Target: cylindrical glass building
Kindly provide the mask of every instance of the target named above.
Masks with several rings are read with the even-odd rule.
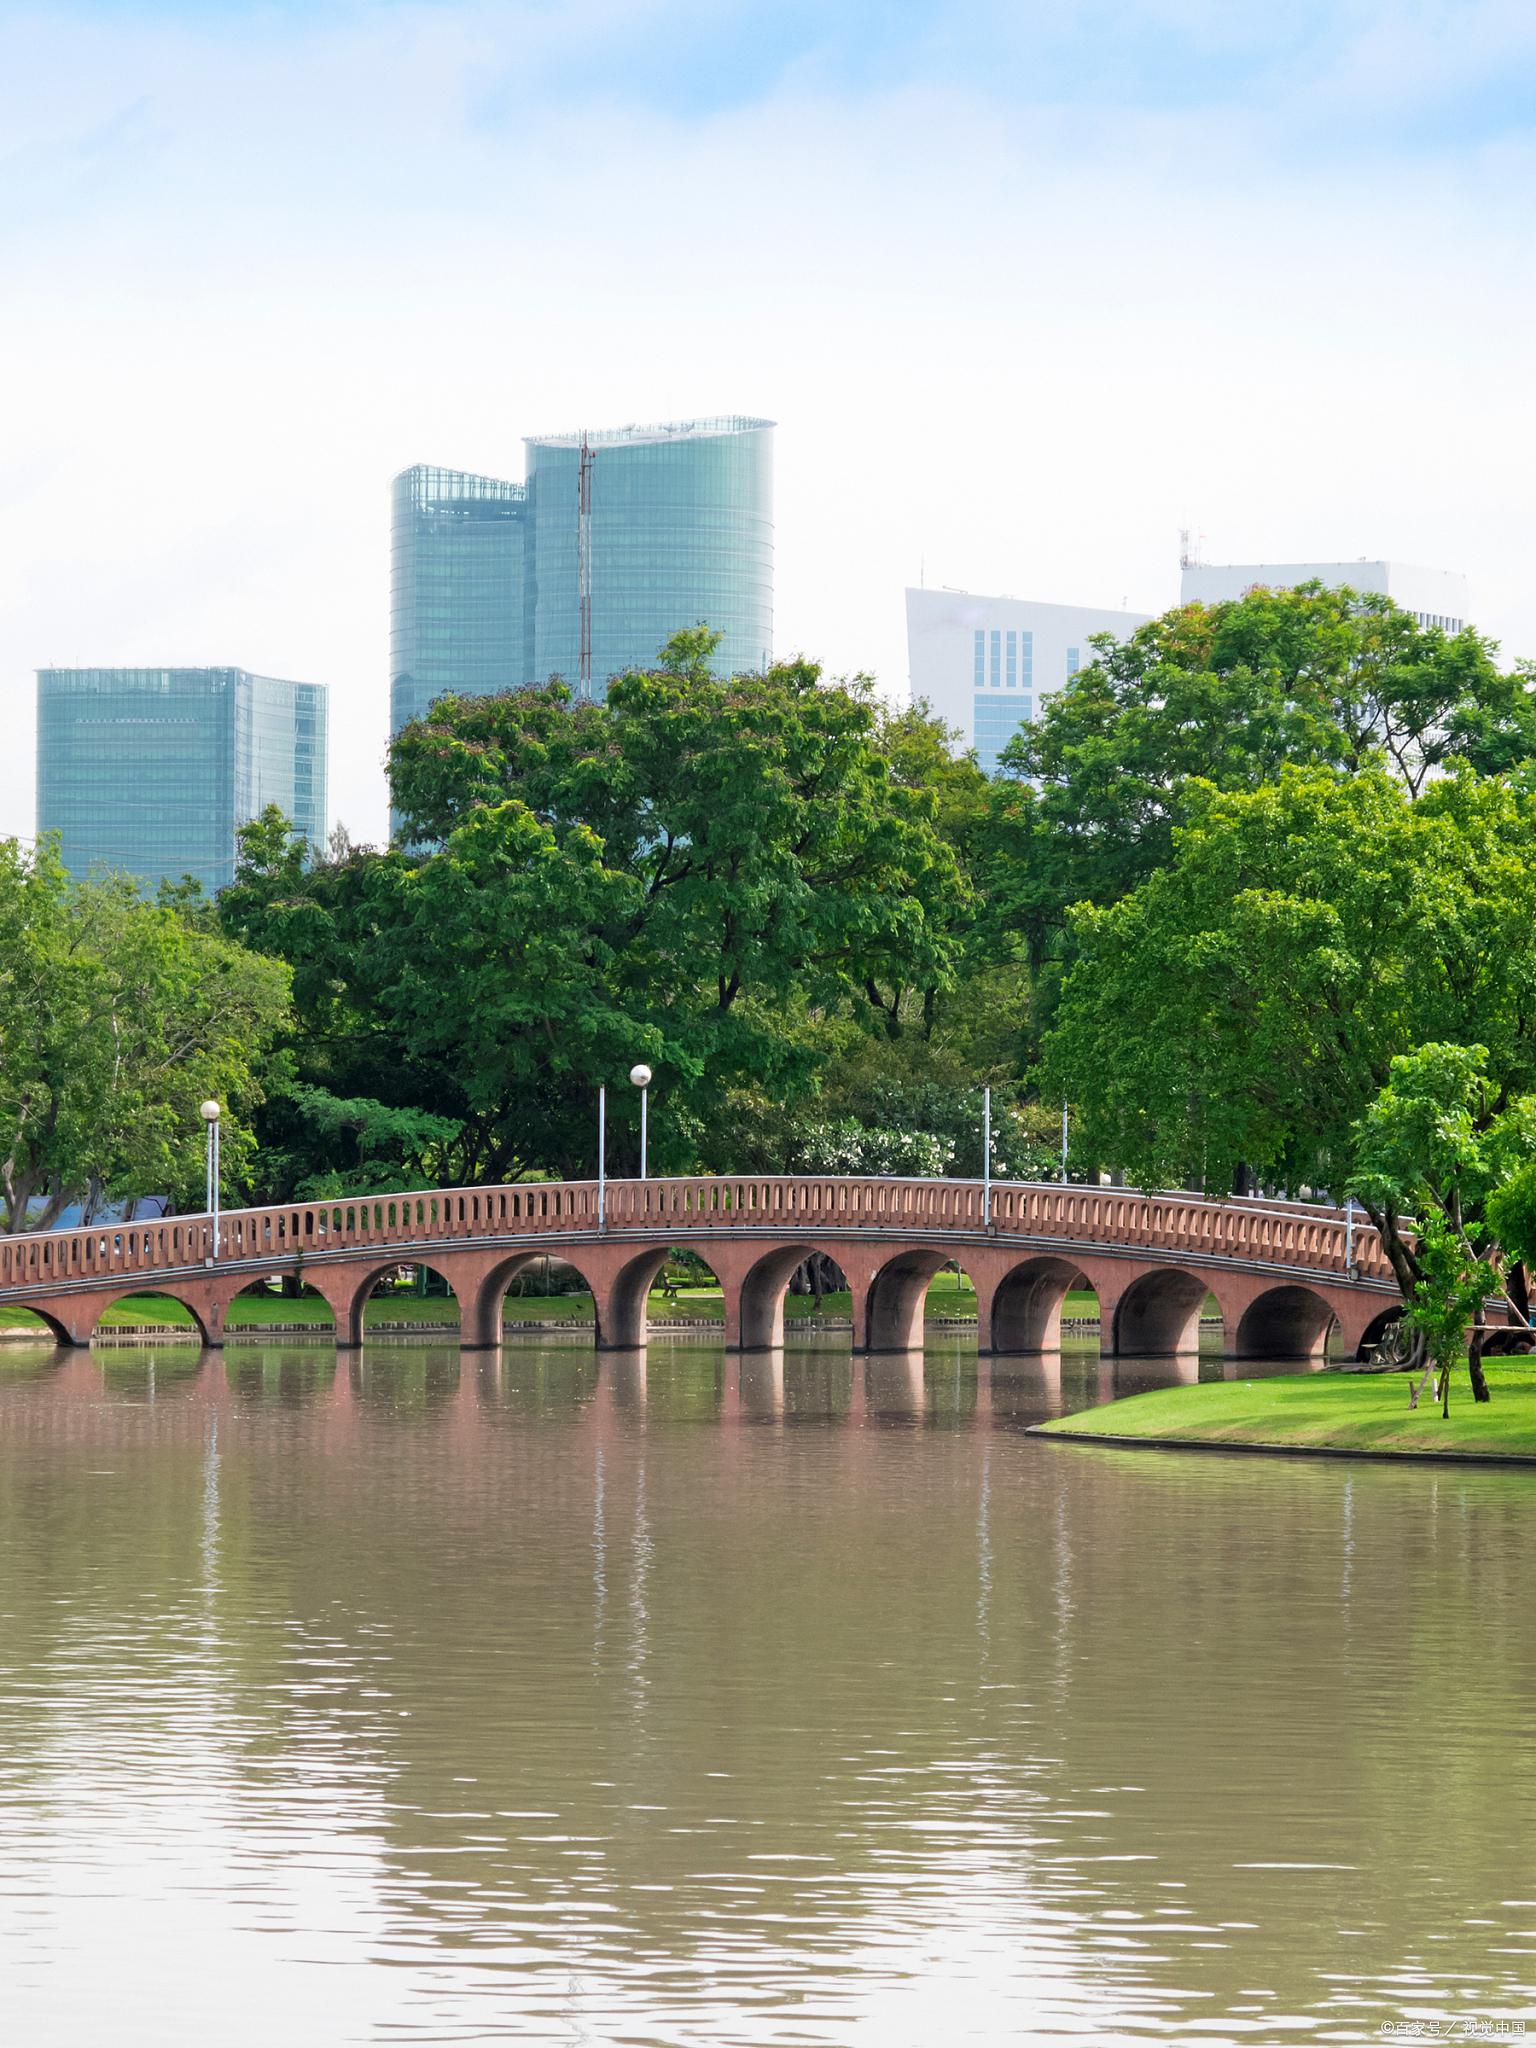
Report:
[[[525,604],[525,490],[522,484],[420,464],[395,477],[392,489],[391,732],[424,715],[434,699],[446,693],[482,695],[520,687],[528,680]]]
[[[703,623],[723,635],[713,665],[721,675],[761,671],[772,658],[772,421],[733,416],[590,432],[591,673],[594,696],[603,697],[609,677],[628,669],[654,667],[660,650],[677,631]],[[577,688],[581,670],[578,479],[583,434],[527,439],[530,679],[540,681],[556,674]]]

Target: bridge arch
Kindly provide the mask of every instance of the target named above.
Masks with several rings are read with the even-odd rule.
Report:
[[[744,1351],[778,1350],[784,1344],[785,1304],[789,1284],[797,1270],[817,1252],[828,1257],[844,1287],[848,1283],[841,1267],[821,1245],[803,1242],[777,1246],[754,1261],[741,1277],[737,1291],[734,1327],[732,1331],[731,1302],[727,1301],[728,1340]]]
[[[624,1351],[643,1347],[647,1343],[650,1292],[669,1261],[682,1254],[698,1262],[721,1290],[726,1344],[737,1349],[735,1314],[743,1292],[728,1245],[707,1239],[681,1236],[669,1244],[634,1252],[615,1269],[605,1288],[594,1288],[598,1349]],[[765,1348],[758,1343],[744,1343],[740,1348]]]
[[[68,1325],[41,1302],[23,1301],[14,1304],[38,1318],[40,1326],[35,1333],[38,1341],[50,1340],[61,1346],[72,1346],[84,1340],[76,1337]]]
[[[466,1348],[496,1348],[502,1340],[506,1301],[514,1280],[548,1258],[572,1269],[591,1293],[601,1342],[601,1296],[582,1253],[565,1246],[553,1249],[534,1243],[492,1264],[474,1289],[474,1300],[463,1308],[462,1338]],[[585,1321],[573,1320],[573,1329],[585,1329]]]
[[[990,1349],[996,1353],[1031,1355],[1060,1349],[1062,1308],[1068,1293],[1075,1288],[1089,1290],[1091,1284],[1075,1262],[1052,1255],[1026,1259],[1003,1275],[992,1295]]]
[[[122,1287],[90,1298],[90,1309],[80,1341],[87,1342],[101,1331],[103,1319],[108,1310],[127,1299],[170,1302],[188,1313],[203,1346],[216,1345],[222,1341],[216,1322],[211,1327],[209,1316],[189,1291],[180,1291],[168,1286],[151,1287],[141,1284]],[[176,1335],[173,1325],[168,1334]]]
[[[280,1323],[286,1320],[312,1325],[318,1331],[328,1329],[334,1331],[340,1328],[334,1305],[328,1295],[309,1281],[300,1280],[296,1287],[287,1286],[274,1293],[270,1278],[264,1277],[244,1283],[230,1298],[224,1310],[226,1335],[232,1327],[244,1333],[260,1328],[269,1318],[252,1317],[249,1305],[259,1302],[273,1305],[276,1312],[269,1320]],[[297,1274],[279,1276],[287,1282],[298,1278]],[[325,1314],[315,1314],[316,1303]]]
[[[862,1320],[855,1300],[855,1347],[874,1352],[917,1351],[924,1347],[926,1302],[929,1285],[941,1268],[956,1261],[956,1247],[912,1246],[886,1259],[873,1274],[864,1293]]]
[[[1311,1287],[1288,1282],[1260,1293],[1242,1313],[1230,1341],[1229,1354],[1237,1358],[1320,1359],[1326,1355],[1328,1340],[1336,1320],[1333,1306]]]
[[[1166,1356],[1198,1351],[1200,1318],[1209,1292],[1208,1280],[1175,1265],[1151,1267],[1130,1283],[1121,1294],[1113,1315],[1113,1351],[1120,1356]]]
[[[340,1302],[325,1289],[332,1302],[338,1339],[351,1348],[358,1348],[364,1343],[364,1312],[380,1281],[406,1267],[427,1271],[445,1283],[454,1301],[462,1331],[464,1323],[464,1304],[452,1272],[443,1261],[415,1259],[397,1256],[370,1262],[360,1269],[353,1268],[350,1275],[351,1295]]]

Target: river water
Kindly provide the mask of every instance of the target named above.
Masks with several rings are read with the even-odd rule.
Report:
[[[741,1364],[697,1338],[614,1359],[565,1339],[518,1341],[496,1356],[383,1344],[343,1361],[322,1347],[17,1352],[0,1359],[0,2029],[5,2044],[617,2043],[1368,2042],[1404,2019],[1536,2034],[1536,1498],[1520,1472],[1124,1452],[1030,1440],[1028,1422],[1158,1378],[1159,1367],[1100,1369],[1093,1348],[990,1373],[959,1345],[854,1365],[836,1340]]]

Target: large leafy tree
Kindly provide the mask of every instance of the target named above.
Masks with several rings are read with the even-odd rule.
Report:
[[[1500,671],[1492,644],[1470,629],[1453,636],[1424,626],[1385,597],[1311,585],[1285,591],[1257,589],[1230,603],[1183,606],[1141,627],[1123,642],[1100,638],[1095,660],[1046,701],[1038,719],[1022,728],[1005,754],[1006,775],[994,787],[986,882],[991,919],[1024,943],[1037,967],[1060,953],[1071,904],[1116,902],[1168,861],[1192,779],[1230,790],[1259,789],[1287,767],[1319,767],[1347,775],[1386,769],[1413,795],[1453,761],[1496,774],[1536,755],[1536,693],[1529,670]]]
[[[719,636],[697,628],[669,642],[658,670],[615,678],[603,706],[573,703],[562,684],[476,699],[445,698],[393,744],[390,771],[392,797],[408,837],[441,843],[477,809],[515,800],[561,839],[577,828],[593,835],[605,869],[635,885],[622,937],[640,972],[648,964],[708,995],[721,1014],[752,994],[777,999],[796,985],[821,1002],[859,991],[891,1018],[891,993],[910,983],[943,986],[952,976],[954,920],[965,904],[960,868],[936,823],[937,795],[910,775],[883,736],[880,708],[866,681],[829,688],[814,664],[797,660],[756,675],[717,679],[707,665]]]
[[[267,1172],[272,1193],[320,1190],[350,1161],[366,1184],[499,1181],[537,1169],[578,1170],[590,1153],[592,1081],[659,1052],[657,1037],[626,1015],[610,983],[615,938],[635,900],[632,886],[603,868],[596,840],[580,830],[561,837],[515,802],[478,808],[431,854],[351,849],[307,865],[288,848],[281,820],[264,820],[246,833],[234,887],[220,900],[221,916],[245,941],[293,960],[297,1025],[269,1094]]]
[[[1079,909],[1073,923],[1080,954],[1066,976],[1058,1018],[1046,1041],[1045,1076],[1050,1092],[1071,1095],[1083,1154],[1125,1169],[1145,1185],[1194,1185],[1224,1192],[1253,1172],[1272,1185],[1343,1191],[1356,1162],[1357,1124],[1390,1078],[1393,1057],[1430,1043],[1486,1047],[1486,1082],[1496,1103],[1536,1088],[1536,799],[1505,782],[1460,771],[1430,785],[1415,802],[1401,782],[1379,770],[1354,775],[1289,769],[1268,788],[1240,795],[1192,784],[1169,862],[1113,907]]]
[[[345,849],[307,866],[274,817],[248,830],[236,885],[220,902],[225,929],[292,962],[300,1028],[289,1051],[293,1087],[323,1090],[329,1121],[339,1103],[383,1133],[400,1126],[377,1112],[418,1111],[422,1178],[462,1181],[591,1169],[595,1086],[645,1059],[668,1106],[652,1127],[657,1165],[688,1166],[709,1155],[726,1100],[746,1088],[779,1105],[810,1089],[834,1015],[890,1036],[954,979],[969,902],[962,866],[938,821],[939,799],[912,763],[921,735],[894,735],[867,686],[828,687],[808,663],[723,681],[709,674],[710,635],[680,635],[657,672],[616,678],[605,706],[573,701],[560,684],[483,699],[446,699],[394,741],[390,778],[405,842],[383,853]],[[327,1166],[301,1157],[302,1117],[285,1121],[282,1172],[299,1183]],[[626,1159],[631,1101],[614,1100],[614,1159]]]
[[[287,1013],[288,970],[198,926],[173,904],[146,903],[125,878],[72,883],[48,840],[31,853],[12,840],[0,842],[0,1228],[51,1227],[68,1206],[156,1192],[189,1199],[200,1189],[203,1143],[199,1104],[210,1096],[224,1104],[224,1163],[230,1185],[240,1185],[250,1154],[250,1114],[260,1093],[254,1066]]]

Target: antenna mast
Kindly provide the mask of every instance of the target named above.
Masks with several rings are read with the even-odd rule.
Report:
[[[591,545],[591,485],[594,456],[586,429],[581,434],[577,482],[577,547],[579,626],[579,695],[589,699],[592,694],[592,568]]]

